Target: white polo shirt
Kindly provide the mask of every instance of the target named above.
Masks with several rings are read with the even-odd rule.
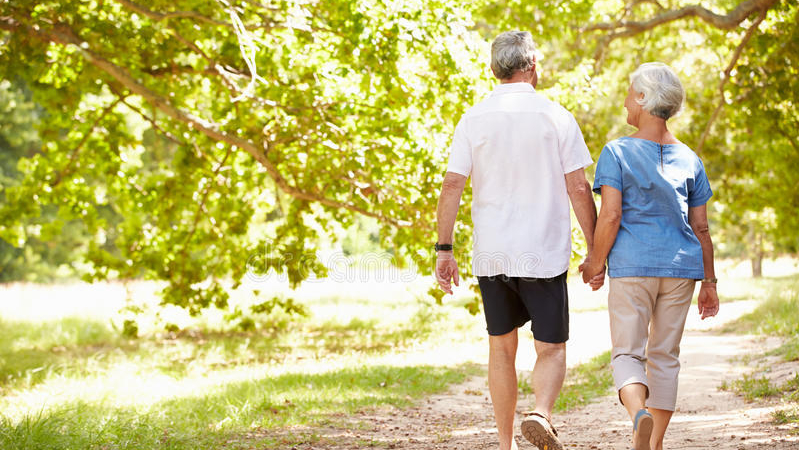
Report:
[[[570,209],[564,174],[589,166],[593,162],[575,119],[565,108],[541,95],[528,83],[499,84],[489,97],[467,111],[462,117],[455,130],[448,167],[448,171],[471,177],[473,192],[472,216],[474,227],[473,273],[477,276],[505,275],[523,277],[547,278],[557,276],[568,269],[571,252]]]

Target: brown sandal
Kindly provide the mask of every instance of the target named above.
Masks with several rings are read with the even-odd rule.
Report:
[[[563,450],[563,447],[557,436],[557,432],[547,417],[542,414],[534,412],[525,412],[521,424],[522,435],[530,442],[536,446],[541,450]]]

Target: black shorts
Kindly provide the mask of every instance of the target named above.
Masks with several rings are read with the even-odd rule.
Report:
[[[560,343],[568,341],[569,325],[568,297],[566,282],[567,273],[551,278],[528,278],[499,275],[489,277],[477,276],[482,296],[487,326],[489,335],[503,335],[531,321],[531,329],[536,340],[549,343]]]

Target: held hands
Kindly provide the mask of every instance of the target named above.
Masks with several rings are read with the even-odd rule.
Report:
[[[441,289],[446,293],[453,294],[451,286],[451,281],[454,281],[455,286],[459,286],[459,279],[458,268],[453,253],[450,251],[438,251],[436,262],[435,275]]]
[[[700,289],[698,297],[698,310],[702,320],[706,318],[715,316],[719,310],[719,301],[716,289],[716,285],[713,283],[702,283]]]
[[[577,268],[582,274],[583,282],[588,284],[594,292],[603,286],[605,277],[605,266],[603,262],[593,262],[590,255],[586,257],[586,261]]]

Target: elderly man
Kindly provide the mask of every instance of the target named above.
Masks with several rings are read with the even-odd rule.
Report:
[[[529,32],[511,31],[499,35],[491,46],[491,70],[500,83],[489,97],[467,111],[456,127],[437,212],[438,230],[436,276],[442,290],[452,294],[451,282],[460,283],[452,246],[454,225],[462,192],[467,179],[471,175],[473,191],[472,215],[474,227],[473,272],[479,282],[489,337],[489,385],[499,437],[500,450],[516,448],[513,431],[517,394],[516,353],[518,341],[517,328],[531,320],[537,358],[532,377],[535,399],[534,411],[526,413],[521,425],[522,434],[540,449],[555,450],[563,448],[551,423],[551,412],[562,385],[565,373],[565,343],[568,338],[569,315],[566,276],[571,252],[570,199],[588,245],[590,258],[597,211],[583,169],[593,163],[574,117],[561,106],[536,92],[537,79],[535,45]]]

